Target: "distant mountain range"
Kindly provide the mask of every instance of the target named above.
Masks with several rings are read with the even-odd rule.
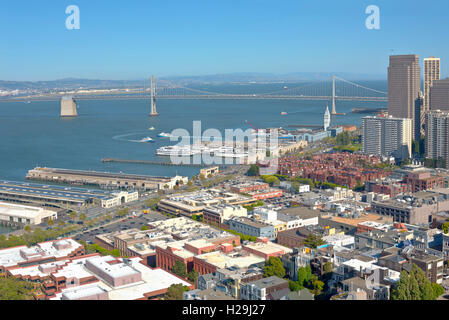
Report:
[[[386,80],[386,75],[359,74],[342,72],[330,73],[297,72],[295,73],[282,74],[260,73],[238,73],[192,76],[183,76],[161,77],[157,79],[161,84],[169,82],[178,83],[183,85],[194,84],[244,83],[252,82],[257,83],[284,82],[313,81],[320,81],[329,79],[330,81],[332,74],[347,80]],[[149,79],[131,80],[105,80],[66,78],[62,79],[49,81],[5,81],[0,80],[0,90],[35,90],[39,91],[58,90],[64,89],[69,90],[82,88],[89,89],[126,88],[149,87]]]

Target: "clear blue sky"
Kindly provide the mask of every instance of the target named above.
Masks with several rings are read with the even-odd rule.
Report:
[[[120,1],[104,0],[57,0],[36,1],[13,0],[0,3],[0,80],[48,80],[69,77],[104,79],[140,79],[152,74],[159,76],[184,75],[197,75],[239,72],[267,72],[278,73],[301,72],[349,72],[369,74],[386,74],[389,54],[417,53],[421,58],[433,55],[442,58],[442,76],[449,76],[449,1],[445,0],[338,0],[139,0]],[[69,31],[65,27],[65,8],[72,4],[78,5],[81,13],[81,29]],[[365,8],[372,4],[379,6],[381,15],[381,30],[369,30],[365,28]]]

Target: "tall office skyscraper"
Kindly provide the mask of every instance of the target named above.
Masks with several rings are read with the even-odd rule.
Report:
[[[426,158],[431,159],[437,160],[442,157],[445,160],[446,168],[449,168],[449,112],[445,112],[438,110],[432,110],[426,114],[426,120],[425,124],[426,132],[425,142]]]
[[[440,58],[430,57],[424,59],[424,77],[423,81],[424,87],[424,102],[423,109],[424,113],[430,110],[430,91],[434,80],[440,80]]]
[[[412,120],[407,118],[395,118],[391,116],[386,117],[374,116],[367,116],[362,119],[362,147],[363,153],[381,156],[393,156],[396,158],[401,159],[410,158],[412,151]]]
[[[390,63],[388,69],[388,114],[397,118],[407,118],[412,119],[412,135],[414,138],[415,120],[415,113],[416,103],[421,87],[421,76],[418,55],[398,55],[394,56],[390,56]]]
[[[430,110],[438,110],[449,111],[449,78],[446,79],[433,81],[433,85],[430,89]]]

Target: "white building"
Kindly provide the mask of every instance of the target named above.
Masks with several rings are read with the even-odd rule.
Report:
[[[331,235],[325,236],[322,239],[333,246],[346,247],[353,248],[354,246],[355,241],[353,236],[342,234],[335,234]]]
[[[189,177],[181,176],[177,176],[179,175],[175,176],[169,180],[162,182],[158,184],[158,189],[162,190],[169,189],[173,189],[178,183],[179,185],[182,180],[182,184],[187,184],[189,179],[187,178]]]
[[[330,113],[327,105],[326,110],[324,116],[324,131],[327,131],[328,127],[329,129],[331,118]]]
[[[410,158],[412,154],[412,119],[404,118],[400,118],[373,116],[367,116],[362,119],[362,146],[363,153],[380,156],[393,156],[396,158],[403,159]]]
[[[119,191],[121,192],[116,192],[112,193],[111,197],[105,198],[106,199],[101,199],[101,206],[104,208],[110,208],[121,205],[122,204],[138,200],[138,193],[137,191],[133,192]]]
[[[276,211],[261,207],[256,207],[253,211],[253,213],[259,215],[261,219],[262,219],[268,222],[269,221],[273,221],[277,220],[277,213]]]
[[[39,224],[50,219],[54,220],[57,219],[57,212],[37,207],[0,202],[0,221],[34,225]]]

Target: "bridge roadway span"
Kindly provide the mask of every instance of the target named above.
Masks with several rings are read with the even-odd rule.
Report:
[[[328,101],[332,99],[332,96],[304,96],[290,95],[292,96],[284,95],[168,95],[166,96],[162,95],[157,97],[157,99],[176,99],[181,100],[185,99],[194,100],[210,99],[227,100],[241,100],[245,99],[260,100],[311,100]],[[120,99],[136,99],[145,100],[149,99],[149,96],[143,95],[128,95],[125,94],[121,95],[78,95],[74,96],[74,100],[97,100]],[[51,101],[60,100],[61,96],[31,96],[29,97],[23,97],[0,99],[0,102],[17,101],[28,101],[32,100],[47,101]],[[344,101],[388,101],[388,97],[354,97],[336,96],[334,99]]]

